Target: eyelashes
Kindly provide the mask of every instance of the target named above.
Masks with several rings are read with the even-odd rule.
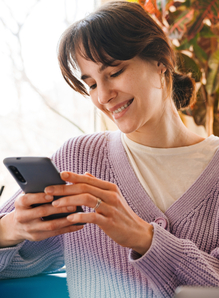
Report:
[[[118,77],[118,76],[124,72],[125,68],[120,69],[118,72],[117,72],[109,76],[112,78]],[[96,82],[95,84],[94,84],[90,86],[89,85],[89,90],[92,90],[96,88],[97,86]]]
[[[122,69],[115,73],[110,76],[112,77],[116,77],[120,75],[124,70],[124,68],[122,68]]]
[[[94,85],[89,86],[90,91],[91,90],[96,88],[96,84],[92,84]]]

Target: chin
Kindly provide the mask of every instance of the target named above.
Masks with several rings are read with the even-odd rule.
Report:
[[[125,134],[129,134],[135,132],[136,130],[136,129],[129,127],[125,126],[121,126],[117,125],[118,129]]]

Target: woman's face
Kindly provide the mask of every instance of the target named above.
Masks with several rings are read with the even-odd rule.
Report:
[[[152,126],[159,124],[160,116],[163,112],[163,107],[165,100],[162,99],[161,79],[160,78],[163,64],[154,61],[152,62],[148,62],[137,57],[124,61],[118,61],[116,66],[105,67],[103,64],[87,60],[78,54],[76,57],[81,73],[81,79],[88,85],[90,96],[95,106],[109,117],[118,127],[121,131],[127,134],[131,134],[145,131],[152,128]]]

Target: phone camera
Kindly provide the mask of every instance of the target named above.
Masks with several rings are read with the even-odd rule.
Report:
[[[21,174],[16,167],[12,166],[9,166],[9,168],[14,176],[16,176],[14,177],[20,181],[20,182],[25,183],[26,183],[26,181],[22,175]]]

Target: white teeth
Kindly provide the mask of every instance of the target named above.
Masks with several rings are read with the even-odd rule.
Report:
[[[113,110],[113,115],[115,113],[119,113],[120,112],[126,108],[131,104],[133,100],[130,101],[123,106],[114,111]]]

